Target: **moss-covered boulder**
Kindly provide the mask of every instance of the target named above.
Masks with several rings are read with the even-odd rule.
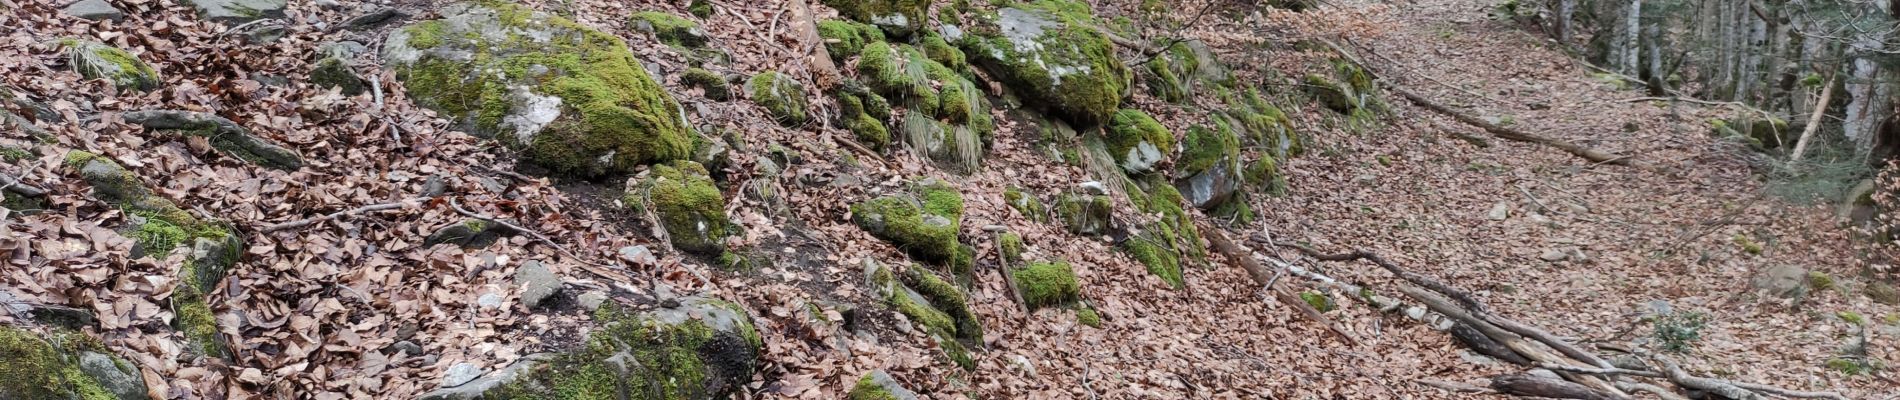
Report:
[[[1094,18],[1087,4],[1068,0],[1037,0],[1013,5],[978,16],[962,36],[953,38],[975,64],[1006,84],[1029,104],[1034,104],[1078,126],[1096,126],[1107,122],[1128,92],[1132,76],[1131,72],[1114,54],[1114,47],[1106,36],[1093,28],[1104,25]]]
[[[962,251],[958,238],[963,212],[963,199],[955,188],[942,182],[926,181],[914,185],[908,192],[875,198],[853,205],[851,211],[853,222],[876,237],[888,241],[920,261],[936,264],[954,263]]]
[[[61,332],[45,335],[14,326],[0,325],[0,378],[0,398],[17,399],[133,400],[147,398],[145,382],[135,369],[127,362],[105,352],[91,339],[77,333]],[[50,342],[41,338],[51,338]]]
[[[171,302],[177,317],[173,326],[187,338],[189,350],[198,355],[220,357],[225,354],[224,343],[214,315],[204,296],[215,289],[230,267],[238,261],[243,247],[242,240],[220,222],[201,220],[169,200],[154,193],[135,174],[109,159],[92,153],[74,150],[65,157],[65,165],[74,170],[92,187],[92,196],[120,208],[131,217],[132,225],[122,230],[135,241],[134,257],[148,255],[160,258],[177,248],[188,246],[189,252],[177,275],[179,285],[173,291]]]
[[[1132,109],[1124,109],[1114,113],[1113,118],[1104,131],[1104,143],[1110,155],[1114,156],[1116,162],[1126,173],[1137,174],[1149,172],[1172,152],[1174,140],[1174,134],[1156,120],[1144,112]]]
[[[891,119],[893,111],[887,100],[856,81],[847,81],[834,89],[834,96],[840,105],[839,124],[855,134],[859,140],[872,149],[881,151],[892,142],[891,134],[886,122]]]
[[[802,83],[787,75],[774,71],[768,71],[754,75],[747,81],[748,94],[753,101],[768,110],[773,117],[781,124],[790,127],[801,126],[809,121],[809,106],[806,92]]]
[[[725,250],[724,239],[736,230],[724,212],[725,200],[706,169],[698,163],[683,160],[654,166],[647,178],[639,181],[629,192],[625,203],[640,205],[652,211],[666,230],[671,243],[680,250],[703,255],[717,255]]]
[[[1140,229],[1121,243],[1120,249],[1145,266],[1152,273],[1174,288],[1184,287],[1183,265],[1200,265],[1206,262],[1206,255],[1196,226],[1184,207],[1185,199],[1174,187],[1154,176],[1139,182],[1145,194],[1141,195],[1130,195],[1136,207],[1149,216],[1140,225]]]
[[[916,400],[921,399],[918,395],[904,387],[883,370],[874,370],[861,378],[847,395],[847,399],[852,400]]]
[[[64,43],[69,49],[72,69],[86,79],[105,79],[121,90],[149,91],[157,88],[161,82],[161,77],[154,68],[131,53],[102,43],[88,41],[68,40]]]
[[[1034,222],[1045,222],[1049,220],[1048,210],[1041,200],[1031,193],[1021,188],[1012,186],[1005,189],[1004,196],[1005,202],[1025,217]]]
[[[909,36],[928,22],[927,10],[930,4],[930,0],[822,0],[821,3],[838,10],[841,15],[852,20],[877,26],[896,36]]]
[[[1344,113],[1349,113],[1357,107],[1356,95],[1347,87],[1320,74],[1307,74],[1303,80],[1303,88],[1318,101],[1327,108]]]
[[[1054,205],[1056,219],[1062,222],[1064,227],[1073,233],[1080,235],[1100,235],[1108,232],[1113,211],[1112,200],[1108,195],[1092,195],[1076,193],[1066,193],[1059,196]]]
[[[341,94],[349,96],[359,95],[369,89],[369,82],[356,73],[348,64],[345,59],[334,57],[325,57],[317,62],[310,74],[310,82],[321,88],[337,88]]]
[[[1795,138],[1787,121],[1781,118],[1754,116],[1745,117],[1726,120],[1718,119],[1711,121],[1712,130],[1720,137],[1741,139],[1756,149],[1773,149],[1792,144]]]
[[[536,365],[522,377],[488,391],[484,398],[581,399],[700,400],[728,398],[742,389],[762,362],[763,346],[762,338],[745,310],[735,303],[707,297],[689,297],[665,301],[660,308],[644,312],[632,312],[610,304],[596,311],[595,316],[604,326],[590,335],[582,348],[555,357],[544,365]]]
[[[411,98],[457,123],[460,128],[478,136],[494,138],[520,151],[524,160],[558,174],[589,178],[632,171],[638,165],[689,157],[692,133],[681,116],[679,103],[654,81],[619,38],[566,19],[512,4],[491,3],[446,5],[441,11],[442,18],[411,24],[389,33],[381,53],[385,64],[403,81]]]
[[[1174,43],[1146,65],[1142,75],[1151,94],[1166,101],[1178,103],[1186,100],[1202,87],[1228,88],[1237,85],[1234,76],[1203,41],[1194,39]]]
[[[1257,90],[1248,89],[1226,96],[1227,110],[1223,113],[1215,114],[1213,119],[1216,124],[1223,124],[1240,138],[1244,147],[1265,150],[1262,154],[1277,160],[1285,159],[1304,152],[1304,144],[1291,121],[1280,108],[1274,105],[1261,96]]]
[[[1032,309],[1067,305],[1080,301],[1079,282],[1071,266],[1065,262],[1042,262],[1032,264],[1023,268],[1015,269],[1010,272],[1026,305]]]
[[[1202,126],[1191,127],[1182,143],[1182,155],[1171,172],[1175,177],[1175,185],[1184,195],[1189,204],[1205,209],[1213,209],[1232,198],[1243,184],[1239,138],[1223,124],[1213,128]]]
[[[725,101],[731,98],[730,85],[723,76],[706,69],[694,67],[683,71],[680,76],[680,81],[683,86],[700,88],[706,98],[717,101]]]
[[[983,335],[980,323],[970,311],[965,295],[955,286],[927,271],[914,268],[900,274],[887,267],[867,259],[864,263],[866,277],[874,295],[894,310],[908,319],[920,330],[930,335],[952,361],[967,370],[974,369],[975,365],[962,341],[981,343]]]
[[[886,40],[882,31],[876,27],[866,24],[851,21],[825,20],[817,23],[817,30],[821,38],[826,40],[826,50],[833,59],[840,62],[859,55],[863,47],[870,43],[882,42]]]
[[[632,14],[629,18],[630,26],[639,31],[654,35],[660,41],[668,45],[693,48],[704,47],[708,40],[708,36],[698,23],[688,19],[668,13],[656,11],[643,11]]]

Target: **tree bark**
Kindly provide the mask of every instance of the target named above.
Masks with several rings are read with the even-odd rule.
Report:
[[[1494,377],[1490,387],[1503,393],[1523,396],[1566,399],[1595,400],[1616,400],[1627,399],[1627,396],[1620,396],[1595,390],[1583,385],[1567,381],[1520,374],[1518,375],[1505,375]]]

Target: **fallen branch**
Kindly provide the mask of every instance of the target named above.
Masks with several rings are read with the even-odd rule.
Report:
[[[1490,387],[1503,393],[1523,396],[1568,399],[1593,400],[1619,400],[1629,398],[1626,396],[1603,392],[1573,382],[1557,379],[1539,377],[1525,374],[1494,376]]]
[[[1831,75],[1820,96],[1819,101],[1811,115],[1803,132],[1798,138],[1790,156],[1790,162],[1797,162],[1801,160],[1805,149],[1808,145],[1813,134],[1817,131],[1834,91],[1834,84],[1839,75],[1838,72]]]
[[[46,191],[41,188],[27,184],[23,180],[4,173],[0,173],[0,189],[9,192],[25,197],[42,197],[46,195]]]
[[[1612,154],[1559,139],[1545,137],[1500,126],[1452,109],[1427,99],[1409,91],[1388,80],[1381,80],[1384,86],[1415,104],[1441,114],[1449,116],[1461,122],[1480,128],[1497,137],[1509,140],[1538,144],[1556,148],[1598,163],[1621,165],[1654,171],[1656,168],[1631,157]],[[1325,43],[1349,62],[1359,66],[1373,76],[1384,76],[1377,69],[1361,60],[1335,43],[1326,40]]]
[[[1457,393],[1497,394],[1497,390],[1461,382],[1436,380],[1430,379],[1418,379],[1413,382],[1426,386]]]
[[[1709,392],[1729,399],[1742,400],[1755,400],[1764,399],[1760,395],[1751,391],[1737,387],[1724,380],[1691,376],[1672,360],[1661,356],[1653,357],[1653,359],[1662,365],[1664,373],[1669,380],[1682,387]]]
[[[264,227],[261,231],[267,233],[305,227],[343,217],[367,213],[399,209],[408,207],[427,198],[412,198],[394,202],[374,204],[336,212],[316,217],[302,219],[275,224]]]
[[[1272,292],[1278,301],[1298,310],[1307,318],[1327,328],[1330,332],[1349,345],[1357,345],[1358,341],[1331,320],[1307,303],[1283,289],[1273,286],[1274,275],[1251,256],[1252,252],[1230,241],[1220,229],[1203,222],[1199,224],[1204,237],[1212,244],[1214,249],[1247,271],[1254,281],[1262,285],[1265,290]]]
[[[999,271],[1009,289],[1010,298],[1024,314],[1028,315],[1031,311],[1021,295],[1021,290],[1015,281],[1012,270],[1015,266],[1011,262],[1002,243],[1002,237],[1008,230],[1000,226],[994,226],[995,230],[985,226],[985,230],[992,231],[998,260]]]

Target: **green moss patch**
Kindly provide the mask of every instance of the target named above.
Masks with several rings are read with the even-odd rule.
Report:
[[[163,79],[154,68],[131,53],[102,43],[69,39],[63,42],[68,47],[73,69],[87,79],[103,79],[112,83],[114,87],[123,90],[149,91],[157,88]]]
[[[666,230],[672,245],[684,251],[711,256],[720,254],[725,250],[724,239],[736,230],[724,212],[725,202],[722,194],[703,166],[690,160],[654,165],[647,179],[642,180],[628,195],[627,204],[643,204],[659,218],[659,222]]]
[[[982,329],[976,317],[970,313],[966,298],[958,288],[928,272],[916,269],[905,272],[901,277],[891,269],[868,259],[865,263],[867,280],[879,298],[897,312],[903,315],[934,339],[951,361],[968,370],[974,369],[975,364],[968,351],[959,340],[982,342]]]
[[[1012,186],[1007,188],[1004,193],[1005,201],[1014,209],[1030,220],[1037,222],[1048,222],[1048,211],[1043,203],[1037,197],[1021,188]]]
[[[826,49],[830,56],[836,61],[842,62],[850,58],[858,56],[866,44],[885,41],[885,37],[880,29],[870,25],[851,21],[829,20],[817,22],[817,29],[820,37],[826,40]]]
[[[1099,235],[1107,232],[1113,211],[1112,200],[1109,196],[1101,195],[1089,195],[1074,193],[1068,193],[1060,196],[1055,203],[1055,217],[1071,232],[1080,235]]]
[[[689,157],[692,133],[681,118],[678,103],[653,80],[619,38],[568,20],[509,3],[456,4],[444,8],[442,19],[417,22],[390,33],[381,57],[403,82],[411,98],[459,124],[461,128],[479,136],[492,137],[521,152],[525,161],[559,174],[587,178],[630,172],[639,165]]]
[[[1132,109],[1123,109],[1115,113],[1112,120],[1104,131],[1104,141],[1110,154],[1116,158],[1116,162],[1129,174],[1139,174],[1151,171],[1155,165],[1163,161],[1173,150],[1174,134],[1156,120],[1144,112]]]
[[[917,183],[909,193],[881,197],[859,203],[851,207],[853,222],[874,236],[890,242],[921,261],[943,265],[954,264],[962,250],[957,238],[960,229],[963,210],[962,196],[954,188],[940,182]]]
[[[97,380],[83,372],[80,368],[73,348],[57,346],[41,339],[42,335],[12,326],[0,325],[0,378],[0,393],[10,398],[31,399],[59,399],[114,400],[119,398],[101,385]],[[51,335],[58,340],[76,340],[70,335]]]
[[[783,125],[794,127],[802,125],[809,121],[808,112],[809,107],[804,86],[793,78],[775,71],[768,71],[753,76],[748,80],[747,87],[752,100],[769,111],[776,120]]]
[[[725,101],[731,99],[731,92],[728,82],[718,74],[702,68],[695,68],[686,69],[680,76],[681,83],[686,86],[700,88],[708,99],[719,101]]]
[[[1065,262],[1045,262],[1032,264],[1024,268],[1017,269],[1011,272],[1026,305],[1032,309],[1072,304],[1080,300],[1079,282],[1071,266]]]
[[[725,398],[743,389],[760,363],[763,343],[745,310],[734,303],[704,297],[690,297],[677,300],[677,306],[636,313],[609,305],[596,311],[596,319],[604,326],[590,335],[582,348],[563,354],[523,379],[488,394],[493,398],[565,399],[631,399],[654,400]]]
[[[632,14],[629,19],[631,24],[640,30],[652,33],[663,43],[673,46],[688,47],[704,47],[707,39],[705,32],[701,30],[698,23],[669,13],[654,11],[643,11]]]
[[[897,36],[907,36],[928,22],[927,12],[930,0],[821,0],[822,4],[837,9],[842,16],[860,22],[878,26]]]
[[[1091,308],[1084,308],[1077,311],[1076,315],[1078,323],[1098,329],[1102,327],[1102,321],[1099,312]]]
[[[1128,92],[1132,73],[1115,55],[1113,46],[1107,37],[1093,27],[1105,26],[1093,16],[1085,3],[1065,0],[1040,0],[1011,5],[995,12],[979,15],[958,44],[977,66],[981,67],[1022,96],[1027,104],[1034,104],[1078,126],[1097,126],[1107,121]]]
[[[908,45],[876,42],[863,46],[856,70],[859,77],[871,91],[904,107],[905,111],[897,128],[904,140],[913,150],[943,161],[952,161],[967,170],[977,167],[995,130],[990,103],[978,86],[963,75],[914,47]]]
[[[1025,245],[1021,236],[1013,232],[1006,232],[998,236],[997,244],[1005,265],[1011,266],[1020,264],[1024,261],[1023,256],[1025,249]]]

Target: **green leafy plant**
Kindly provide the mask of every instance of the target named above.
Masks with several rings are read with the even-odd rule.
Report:
[[[1706,327],[1707,319],[1705,314],[1698,312],[1683,312],[1662,314],[1653,317],[1654,337],[1662,346],[1663,350],[1679,353],[1686,352],[1692,347],[1694,342],[1700,339],[1700,331]]]

